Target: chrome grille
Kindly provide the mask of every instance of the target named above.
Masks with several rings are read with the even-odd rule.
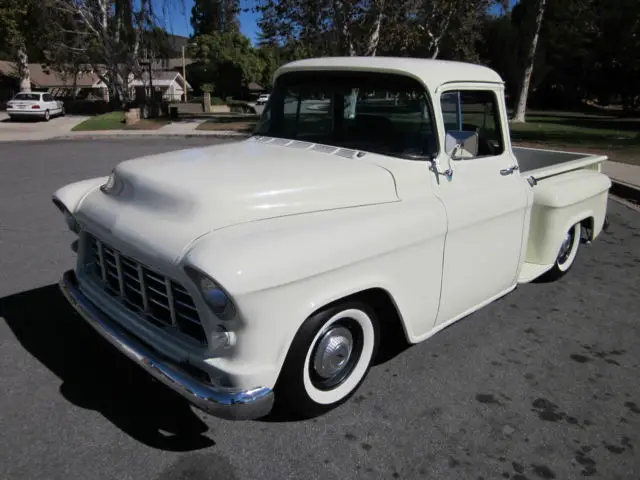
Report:
[[[201,344],[206,344],[206,340],[197,309],[189,293],[176,282],[156,272],[133,259],[122,254],[90,234],[87,234],[87,259],[86,266],[90,275],[106,292],[144,319],[160,327],[169,329],[174,328]]]

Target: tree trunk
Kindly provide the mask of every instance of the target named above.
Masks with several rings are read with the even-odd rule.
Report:
[[[546,5],[546,0],[539,0],[538,9],[536,20],[535,32],[531,44],[527,61],[527,65],[525,69],[517,105],[515,113],[512,121],[516,123],[525,123],[526,119],[525,119],[527,100],[531,78],[535,61],[536,52],[538,40]]]
[[[19,78],[20,87],[20,91],[24,91],[31,92],[31,83],[30,72],[28,66],[28,57],[25,45],[19,45],[17,52],[17,70]]]
[[[381,0],[378,5],[379,12],[376,15],[372,31],[369,37],[368,43],[366,49],[366,56],[375,56],[376,54],[380,39],[381,27],[383,16],[383,10],[385,6],[384,1],[385,0]]]

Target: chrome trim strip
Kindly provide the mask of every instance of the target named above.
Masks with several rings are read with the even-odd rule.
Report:
[[[214,416],[232,420],[247,420],[263,417],[271,411],[274,400],[274,393],[270,388],[258,387],[250,390],[234,392],[227,392],[202,382],[153,352],[120,327],[93,304],[88,299],[79,289],[76,275],[73,270],[68,270],[61,278],[59,286],[64,296],[81,316],[102,336],[125,355],[162,383],[181,395],[198,408]]]

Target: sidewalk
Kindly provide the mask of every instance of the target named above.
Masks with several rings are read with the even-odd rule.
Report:
[[[607,161],[602,166],[602,172],[609,176],[612,182],[611,193],[618,196],[640,203],[640,166]]]

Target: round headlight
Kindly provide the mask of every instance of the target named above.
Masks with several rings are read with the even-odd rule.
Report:
[[[221,320],[229,320],[235,317],[236,313],[234,305],[228,294],[214,281],[210,278],[198,273],[194,272],[198,277],[198,285],[204,300],[216,317]]]

